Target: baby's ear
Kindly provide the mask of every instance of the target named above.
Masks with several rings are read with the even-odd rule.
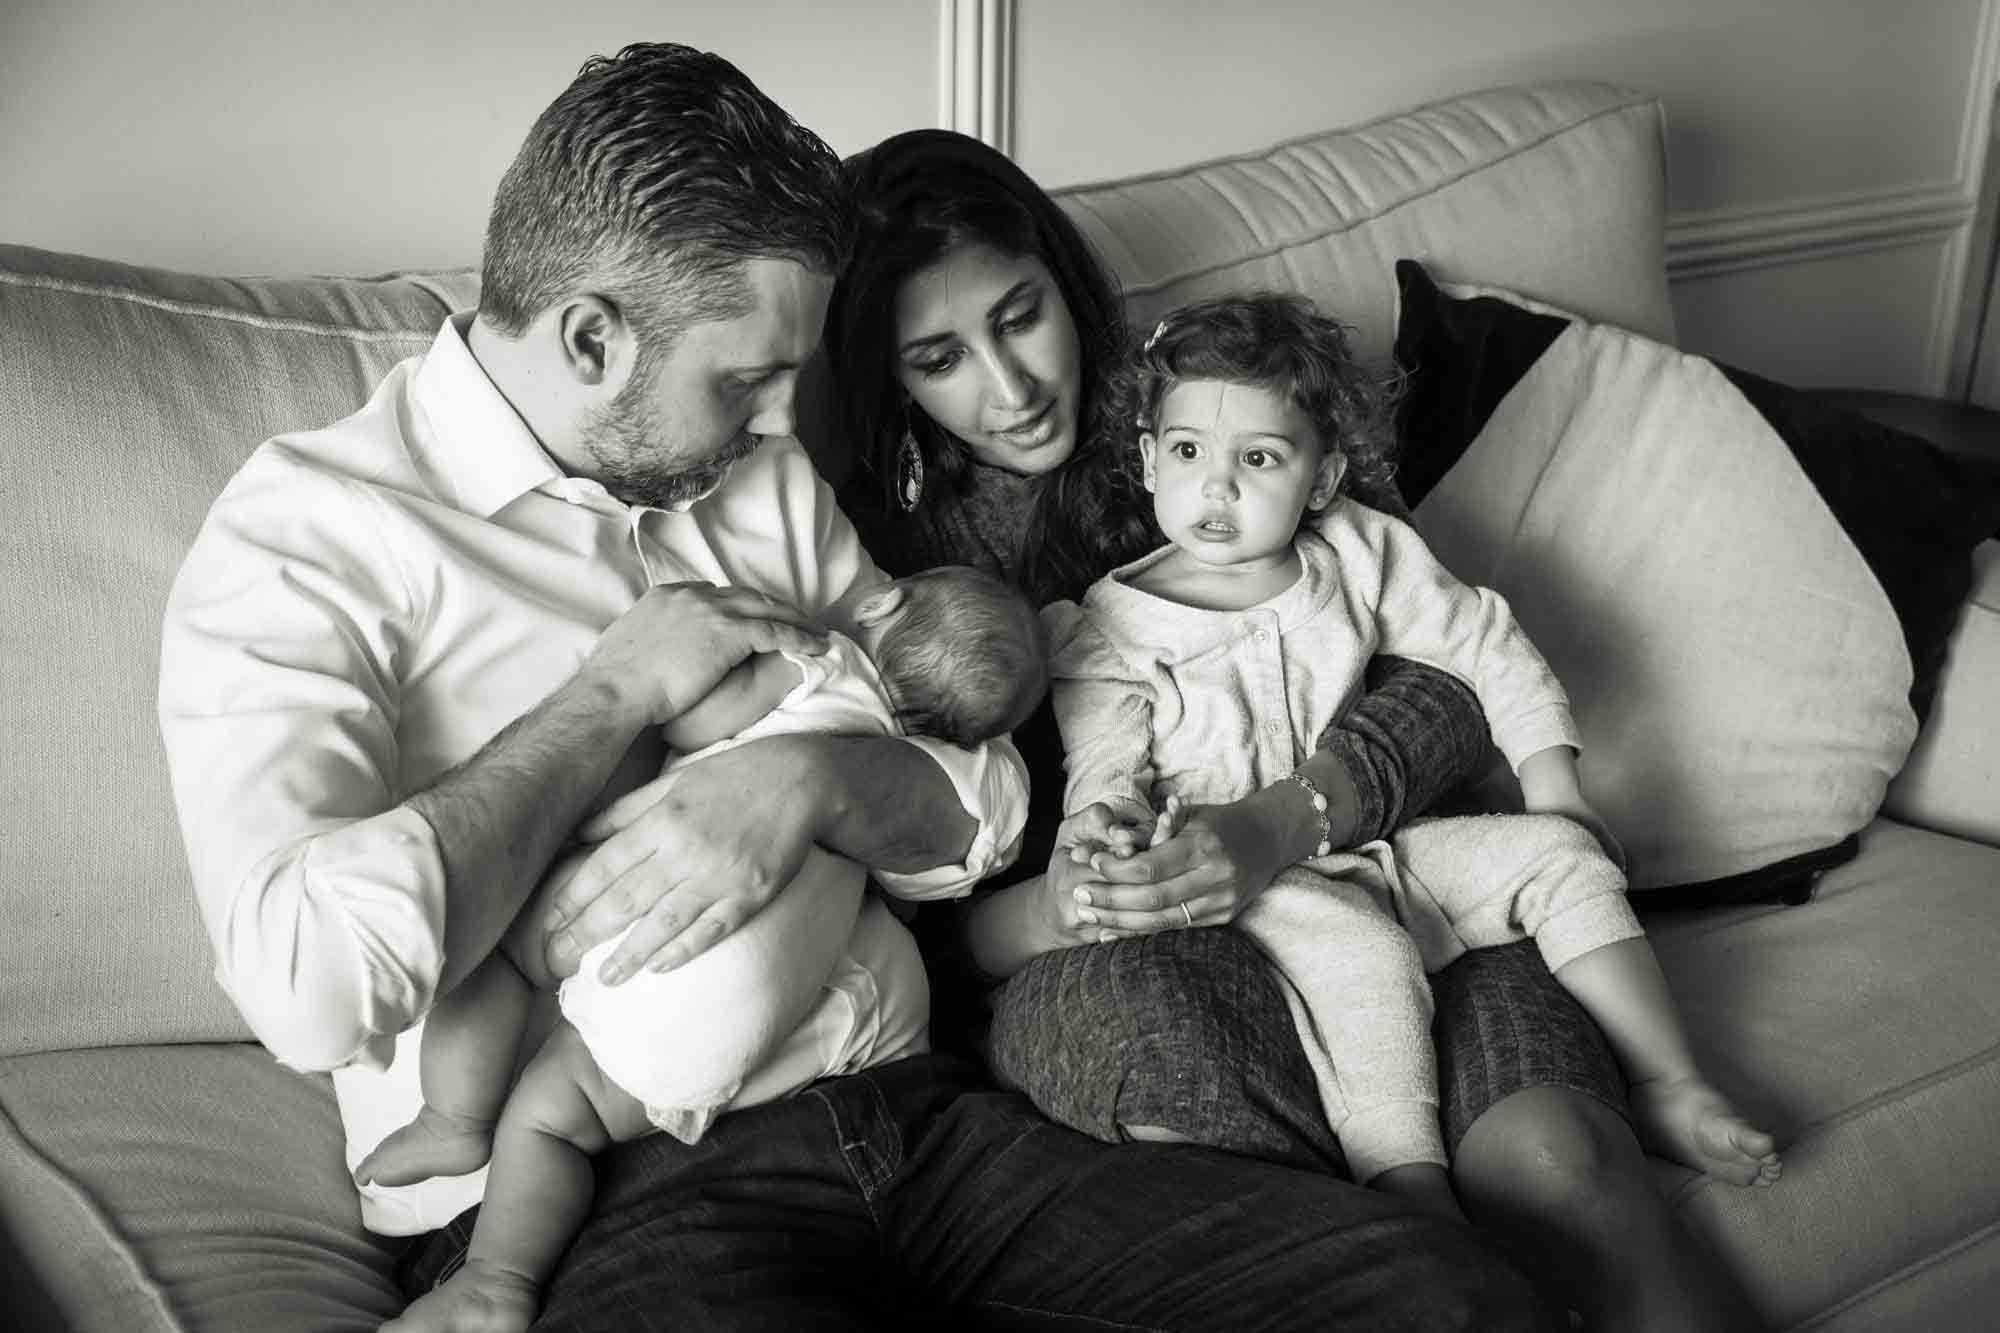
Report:
[[[1310,511],[1322,510],[1339,495],[1341,481],[1346,471],[1347,461],[1345,455],[1337,450],[1329,450],[1323,456],[1318,465],[1313,485],[1309,493],[1307,506]]]
[[[892,583],[864,598],[856,607],[853,614],[857,623],[866,626],[880,624],[892,619],[902,611],[905,598],[905,590],[901,585]]]
[[[1155,437],[1150,431],[1140,433],[1139,446],[1142,464],[1142,479],[1145,489],[1150,493],[1156,491],[1155,455],[1156,443]]]

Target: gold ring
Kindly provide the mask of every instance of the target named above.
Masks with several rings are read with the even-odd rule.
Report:
[[[1182,900],[1179,905],[1183,913],[1186,926],[1192,929],[1193,922],[1190,908],[1186,900]]]

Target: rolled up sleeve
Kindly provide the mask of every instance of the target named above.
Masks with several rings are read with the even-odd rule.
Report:
[[[387,1060],[397,1034],[429,1008],[441,972],[445,875],[435,834],[418,814],[397,804],[396,661],[408,591],[367,516],[368,500],[265,454],[248,465],[214,506],[175,583],[163,622],[159,719],[196,894],[216,955],[216,976],[253,1031],[283,1064],[314,1070]]]
[[[930,738],[914,736],[903,738],[929,755],[946,774],[967,814],[978,822],[978,829],[962,861],[914,873],[874,872],[875,879],[893,896],[915,901],[963,897],[982,879],[1011,865],[1027,815],[1028,779],[1025,765],[1010,739],[996,739],[970,750]]]

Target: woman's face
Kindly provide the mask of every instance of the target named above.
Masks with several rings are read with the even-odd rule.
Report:
[[[1019,474],[1041,474],[1062,464],[1074,451],[1080,404],[1081,360],[1077,334],[1070,310],[1049,270],[1039,258],[1009,254],[982,243],[968,243],[907,279],[897,293],[894,313],[896,376],[915,404],[935,422],[963,442],[979,461]]]

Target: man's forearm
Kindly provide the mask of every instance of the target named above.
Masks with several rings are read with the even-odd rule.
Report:
[[[876,871],[910,874],[965,861],[979,830],[978,821],[964,808],[952,783],[937,763],[916,747],[894,738],[801,735],[772,739],[772,743],[798,747],[805,790],[823,793],[824,802],[814,831],[817,843]]]
[[[444,963],[438,993],[446,993],[493,949],[643,726],[643,719],[607,688],[575,676],[467,759],[406,802],[435,832],[446,873]]]

